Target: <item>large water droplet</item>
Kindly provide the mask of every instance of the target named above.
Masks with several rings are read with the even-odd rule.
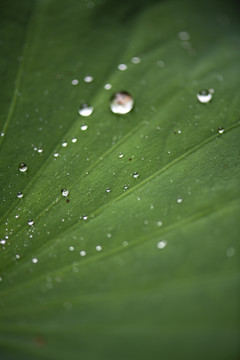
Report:
[[[80,106],[79,110],[79,114],[82,116],[87,117],[91,115],[92,114],[94,109],[93,108],[93,107],[87,104],[84,104]]]
[[[69,190],[68,190],[64,188],[64,189],[61,190],[61,192],[62,196],[67,197],[69,194]]]
[[[197,95],[197,97],[199,101],[199,102],[204,103],[209,103],[211,101],[212,97],[212,92],[211,92],[208,90],[201,90]]]
[[[24,172],[27,170],[27,165],[24,163],[20,163],[19,166],[19,171]]]
[[[160,249],[164,249],[166,247],[167,243],[167,241],[163,240],[161,242],[160,240],[157,244],[157,248]]]
[[[110,106],[111,111],[116,114],[125,114],[131,111],[134,105],[134,101],[131,95],[127,92],[123,91],[124,92],[119,92],[115,93],[111,99]]]
[[[18,192],[17,195],[18,198],[22,198],[23,197],[23,193],[22,192]]]

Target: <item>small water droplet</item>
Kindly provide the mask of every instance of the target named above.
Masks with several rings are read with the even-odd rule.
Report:
[[[132,97],[128,92],[122,91],[124,92],[118,92],[113,95],[110,102],[110,108],[113,113],[118,114],[125,114],[131,111],[134,105],[134,102]]]
[[[139,177],[139,173],[135,172],[134,172],[132,176],[135,178],[138,178]]]
[[[83,220],[87,220],[88,218],[87,214],[86,216],[85,214],[82,218]]]
[[[20,259],[20,255],[18,254],[15,255],[16,259]]]
[[[222,127],[218,127],[218,133],[221,134],[224,132],[224,128]]]
[[[127,190],[128,189],[128,185],[124,185],[124,190]]]
[[[43,151],[42,147],[41,149],[40,147],[37,151],[38,153],[42,153]]]
[[[77,85],[79,82],[79,80],[77,79],[73,79],[75,80],[72,80],[71,84],[73,85]]]
[[[167,241],[163,240],[161,242],[160,240],[157,244],[157,248],[160,249],[164,249],[166,247],[167,243]]]
[[[59,155],[59,153],[54,153],[54,157],[58,157]]]
[[[65,140],[62,144],[62,147],[67,147],[67,145],[68,145],[66,141]]]
[[[27,165],[24,163],[20,163],[19,166],[19,171],[24,172],[27,170]]]
[[[1,137],[4,137],[5,133],[4,135],[4,132],[1,132]]]
[[[1,239],[0,242],[1,245],[5,245],[6,244],[6,240],[5,239]]]
[[[93,76],[89,75],[87,75],[84,77],[84,81],[87,83],[89,83],[93,81],[94,80]]]
[[[104,89],[106,90],[110,90],[112,87],[113,86],[109,83],[108,83],[104,85]]]
[[[212,97],[212,93],[208,90],[201,90],[197,95],[197,100],[198,98],[199,102],[204,103],[209,103],[211,101]]]
[[[128,242],[127,241],[123,241],[122,245],[125,246],[129,245],[128,244]]]
[[[73,138],[72,141],[72,143],[76,143],[77,142],[77,138]]]
[[[159,227],[163,225],[163,222],[162,221],[158,221],[157,223],[157,227],[158,225]]]
[[[74,247],[73,246],[69,246],[69,250],[72,251],[74,251]]]
[[[69,194],[69,190],[68,190],[64,188],[61,190],[61,192],[62,196],[67,197]]]
[[[28,224],[29,226],[33,226],[34,224],[34,222],[31,218],[29,221],[28,219]]]
[[[177,204],[178,202],[179,204],[183,202],[183,198],[179,198],[181,197],[177,198],[176,202],[177,200]]]
[[[118,67],[119,70],[124,71],[128,68],[126,64],[119,64]]]
[[[86,251],[82,250],[81,252],[80,250],[80,255],[82,256],[86,256]]]
[[[78,111],[80,115],[86,117],[90,116],[93,112],[94,108],[93,110],[93,107],[87,104],[84,104],[80,106],[79,111]]]
[[[97,244],[96,249],[97,251],[101,251],[102,250],[102,246],[98,245]]]
[[[23,197],[23,193],[22,192],[18,192],[17,195],[18,198],[22,198]]]
[[[107,238],[111,238],[112,236],[112,234],[111,233],[107,233]]]
[[[82,131],[86,131],[88,128],[88,126],[86,125],[82,125],[81,128]]]
[[[182,31],[178,33],[178,36],[180,40],[185,41],[186,41],[190,39],[190,37],[189,33],[185,31]]]
[[[107,193],[110,193],[111,191],[110,187],[109,189],[108,187],[106,190]]]
[[[38,261],[38,259],[36,258],[32,258],[32,261],[35,265]]]
[[[137,64],[141,62],[141,59],[140,58],[135,56],[135,57],[132,58],[131,61],[133,64]]]
[[[3,279],[0,275],[0,283]]]
[[[19,217],[18,213],[16,216],[15,214],[15,218],[18,219]]]
[[[119,153],[118,157],[121,158],[123,158],[124,154],[123,153]]]

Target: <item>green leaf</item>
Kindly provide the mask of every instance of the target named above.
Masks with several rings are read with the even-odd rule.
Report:
[[[238,8],[234,2],[123,1],[114,3],[108,0],[84,1],[71,0],[11,1],[3,0],[1,14],[1,121],[0,157],[1,181],[0,330],[1,359],[104,359],[238,359],[240,351],[239,340],[239,214],[239,160],[240,112],[239,71],[240,53]],[[110,96],[119,91],[127,91],[133,96],[135,103],[133,110],[125,115],[112,114],[109,107]],[[205,104],[198,102],[197,93],[203,89],[214,89],[211,101]],[[78,115],[79,106],[85,103],[92,105],[95,111],[88,118]],[[18,168],[21,163],[27,164],[27,172],[20,172]],[[87,73],[95,78],[89,83],[83,82]],[[61,193],[62,188],[69,190],[68,201]],[[125,71],[118,70],[119,63],[128,65]],[[113,85],[110,90],[103,89],[107,83]],[[74,79],[79,79],[78,85],[71,85]],[[130,60],[137,55],[139,63]],[[18,192],[24,193],[22,198],[17,197]]]

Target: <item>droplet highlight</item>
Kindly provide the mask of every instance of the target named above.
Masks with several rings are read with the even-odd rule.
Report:
[[[160,249],[164,249],[167,245],[167,241],[163,240],[161,242],[160,240],[157,244],[157,248]]]
[[[24,163],[20,163],[19,166],[19,171],[21,172],[25,172],[27,169],[27,165]]]
[[[209,103],[211,101],[212,97],[212,92],[211,92],[208,90],[201,90],[197,95],[197,99],[198,99],[200,103]]]
[[[127,92],[123,91],[124,92],[118,92],[113,95],[110,102],[110,108],[113,113],[118,114],[125,114],[129,113],[132,109],[134,105],[134,101],[131,95]]]
[[[87,104],[84,104],[80,106],[79,111],[78,111],[81,116],[86,117],[90,116],[93,112],[94,108],[93,110],[93,107]]]
[[[64,189],[61,190],[61,192],[62,196],[67,197],[69,194],[69,190],[68,190],[64,188]]]

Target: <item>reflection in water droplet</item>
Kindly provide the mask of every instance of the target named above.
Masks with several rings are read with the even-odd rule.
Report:
[[[110,90],[112,87],[113,86],[109,83],[108,83],[104,85],[104,89],[106,90]]]
[[[80,115],[86,117],[90,116],[93,112],[94,108],[93,110],[93,107],[87,104],[84,104],[80,106],[79,111],[78,111]]]
[[[67,145],[67,142],[63,142],[62,145],[62,147],[67,147],[68,143]]]
[[[132,97],[128,92],[122,91],[124,92],[119,92],[115,93],[111,99],[110,104],[110,108],[113,113],[118,114],[125,114],[131,111],[134,105],[134,102]]]
[[[23,197],[23,193],[22,192],[18,192],[17,195],[18,198],[22,198]]]
[[[183,202],[183,198],[179,198],[181,197],[177,198],[177,203],[182,203]]]
[[[133,57],[131,60],[131,61],[133,64],[137,64],[141,62],[140,58],[138,57]]]
[[[67,197],[69,194],[69,190],[68,190],[64,188],[64,189],[61,190],[61,192],[62,196]]]
[[[157,248],[160,249],[164,249],[166,247],[167,243],[167,241],[163,240],[161,242],[160,240],[157,244]]]
[[[109,189],[108,187],[106,190],[107,193],[110,193],[111,191],[110,187]]]
[[[88,75],[84,77],[84,81],[87,83],[89,83],[93,81],[94,80],[93,76],[89,75]]]
[[[139,177],[139,173],[135,172],[134,171],[133,176],[134,178],[138,178]]]
[[[224,128],[222,127],[218,127],[218,131],[220,135],[221,134],[224,132]]]
[[[34,223],[35,222],[31,219],[32,220],[28,220],[28,225],[32,226]]]
[[[97,251],[101,251],[102,250],[102,246],[98,245],[97,244],[96,249]]]
[[[205,103],[209,103],[211,101],[212,97],[212,93],[208,90],[201,90],[197,95],[198,100],[200,101],[198,102]]]
[[[178,33],[178,36],[180,40],[185,41],[186,41],[190,39],[190,37],[189,33],[185,31],[182,31]]]
[[[118,67],[119,70],[123,71],[127,69],[127,65],[125,64],[119,64]]]
[[[82,131],[86,131],[88,128],[88,126],[86,125],[82,125],[81,128]]]
[[[83,256],[87,255],[86,254],[86,251],[82,250],[81,252],[80,250],[80,255]]]
[[[27,165],[24,163],[20,163],[19,166],[19,171],[24,172],[27,170]]]
[[[32,261],[34,264],[38,262],[38,259],[36,258],[32,258]]]
[[[72,80],[71,84],[73,85],[77,85],[79,82],[79,80],[77,79],[73,79],[75,80]]]

